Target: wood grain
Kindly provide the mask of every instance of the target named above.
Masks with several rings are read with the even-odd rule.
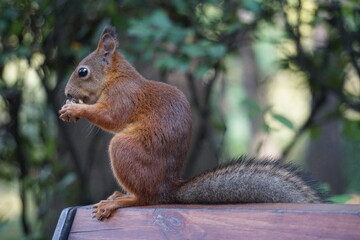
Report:
[[[101,222],[91,217],[92,207],[78,207],[68,238],[72,240],[89,239],[215,239],[323,239],[360,239],[360,205],[311,204],[238,204],[236,205],[163,205],[121,209],[111,218]]]

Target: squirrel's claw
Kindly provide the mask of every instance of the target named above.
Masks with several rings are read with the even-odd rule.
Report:
[[[110,200],[103,200],[98,203],[94,205],[93,204],[94,211],[93,209],[92,216],[93,218],[97,218],[100,221],[110,217],[113,212],[118,208],[115,203],[115,206],[111,200]]]

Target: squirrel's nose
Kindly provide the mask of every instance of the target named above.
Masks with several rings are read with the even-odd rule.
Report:
[[[66,96],[68,100],[72,100],[74,98],[69,94],[66,95]]]

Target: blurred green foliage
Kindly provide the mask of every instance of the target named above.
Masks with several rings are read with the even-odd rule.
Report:
[[[158,72],[161,81],[168,81],[168,75],[178,70],[186,77],[191,103],[201,123],[195,134],[194,146],[199,146],[205,139],[213,137],[212,132],[225,132],[226,124],[215,104],[218,100],[215,90],[221,74],[228,72],[224,59],[239,54],[239,48],[248,43],[248,38],[255,40],[266,37],[284,53],[279,62],[280,68],[292,71],[303,77],[311,91],[310,114],[302,126],[298,127],[286,116],[278,113],[269,106],[264,106],[249,96],[240,105],[246,109],[250,120],[260,116],[263,131],[269,134],[276,130],[263,116],[268,115],[283,126],[295,132],[295,138],[284,150],[285,157],[304,132],[320,133],[317,129],[325,122],[335,120],[341,121],[343,152],[346,177],[344,191],[360,191],[359,169],[358,148],[360,140],[360,90],[352,86],[359,86],[360,66],[360,10],[357,0],[339,1],[271,1],[253,0],[237,1],[157,0],[153,1],[127,0],[120,1],[110,0],[98,1],[80,0],[1,0],[0,5],[0,162],[0,180],[19,182],[19,194],[22,205],[20,220],[23,234],[26,238],[47,239],[54,229],[54,221],[48,221],[53,213],[57,219],[59,212],[51,212],[55,203],[62,201],[61,206],[88,204],[95,200],[89,184],[90,170],[81,164],[74,148],[75,142],[66,126],[57,119],[57,112],[65,100],[62,95],[63,87],[76,62],[96,47],[98,37],[105,25],[112,24],[119,30],[121,51],[132,61],[150,62]],[[325,114],[321,111],[331,95],[336,97],[335,107]],[[199,147],[194,147],[188,158],[197,158]],[[29,215],[29,201],[35,206],[34,216]],[[309,32],[319,32],[311,44]],[[0,233],[7,223],[1,218]],[[281,34],[271,32],[263,29],[273,29]],[[272,35],[264,36],[264,32]]]
[[[335,196],[329,199],[334,203],[339,204],[344,204],[351,199],[351,196],[349,195],[339,195]]]

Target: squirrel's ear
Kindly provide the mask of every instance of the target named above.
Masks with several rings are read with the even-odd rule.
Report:
[[[118,44],[116,35],[115,30],[116,29],[112,28],[106,27],[108,28],[105,28],[100,38],[97,49],[97,52],[103,56],[103,60],[108,64],[110,59],[110,56],[116,51],[117,47]]]

